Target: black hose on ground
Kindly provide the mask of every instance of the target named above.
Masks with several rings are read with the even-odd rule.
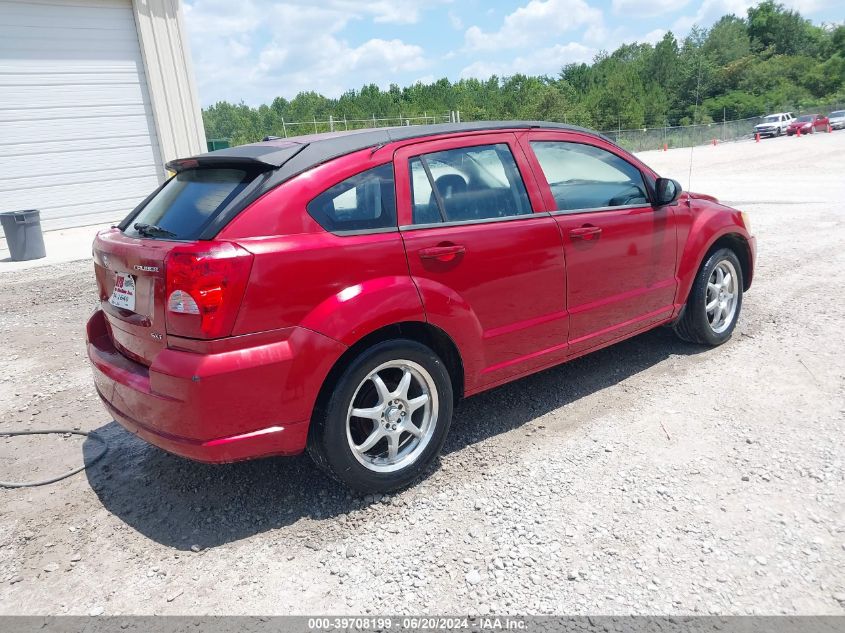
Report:
[[[56,434],[72,434],[84,436],[96,440],[102,444],[102,450],[86,464],[72,470],[63,474],[49,479],[32,482],[12,482],[0,481],[0,487],[9,488],[17,488],[34,487],[46,485],[54,483],[76,474],[84,470],[98,461],[107,453],[108,447],[107,442],[100,436],[94,432],[85,432],[74,430],[54,429],[52,430],[3,431],[0,431],[0,436],[16,436],[33,435]]]

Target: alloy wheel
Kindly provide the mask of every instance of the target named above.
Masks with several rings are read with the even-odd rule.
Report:
[[[434,380],[425,368],[411,360],[394,360],[379,365],[362,380],[352,397],[347,415],[346,433],[349,446],[356,460],[371,471],[387,473],[403,469],[417,461],[431,440],[437,424],[438,395]]]
[[[714,333],[721,334],[729,328],[735,316],[739,298],[738,285],[738,275],[733,263],[727,260],[722,260],[715,267],[709,277],[706,291],[705,308],[708,322]]]

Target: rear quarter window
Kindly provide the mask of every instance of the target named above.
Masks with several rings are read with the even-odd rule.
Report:
[[[217,168],[202,168],[180,172],[165,184],[162,188],[140,211],[129,223],[124,230],[125,234],[136,237],[152,237],[148,234],[141,235],[135,226],[144,224],[157,227],[167,239],[188,240],[198,239],[205,227],[242,192],[255,176],[244,169]]]
[[[396,228],[397,224],[394,180],[392,162],[357,174],[331,187],[308,203],[307,212],[321,227],[330,232],[361,231]]]

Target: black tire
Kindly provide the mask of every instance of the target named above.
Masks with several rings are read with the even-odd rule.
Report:
[[[774,134],[776,137],[780,137],[782,133],[782,131],[779,127]]]
[[[698,271],[682,315],[674,327],[676,334],[682,339],[688,342],[711,346],[718,346],[729,340],[736,325],[741,311],[743,295],[743,284],[742,269],[736,254],[731,249],[722,248],[709,255]],[[729,262],[736,273],[736,289],[737,297],[736,306],[730,321],[725,329],[717,332],[711,326],[706,306],[708,283],[715,269],[723,261]]]
[[[314,462],[331,476],[351,488],[364,493],[387,492],[407,486],[417,478],[438,455],[446,438],[453,414],[453,391],[450,376],[442,360],[429,348],[415,341],[404,339],[396,339],[379,343],[366,350],[353,360],[336,381],[331,392],[317,408],[309,430],[308,451]],[[415,363],[424,369],[436,389],[436,419],[433,423],[433,431],[424,447],[420,449],[413,462],[393,472],[376,472],[360,462],[352,448],[347,435],[348,413],[360,387],[371,373],[384,364],[401,359]]]

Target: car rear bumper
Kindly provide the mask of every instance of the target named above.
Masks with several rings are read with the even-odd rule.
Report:
[[[295,327],[254,336],[236,337],[206,353],[169,348],[159,353],[149,368],[122,355],[112,343],[103,313],[97,310],[87,324],[87,345],[97,391],[116,421],[146,441],[165,450],[194,460],[219,463],[275,455],[293,455],[302,452],[305,447],[311,414],[320,387],[332,365],[346,348],[342,344],[310,330]]]

